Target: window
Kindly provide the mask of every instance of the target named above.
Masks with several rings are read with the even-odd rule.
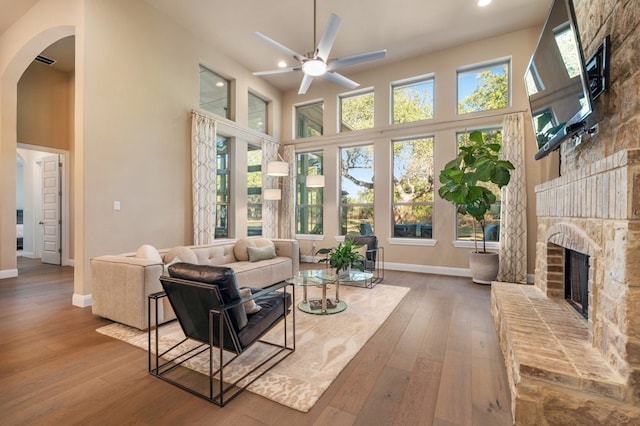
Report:
[[[485,185],[496,195],[496,202],[487,214],[485,228],[486,241],[499,241],[500,218],[501,210],[501,192],[494,183],[489,183]],[[474,219],[470,216],[457,213],[457,240],[474,240]],[[485,143],[493,143],[502,144],[502,129],[498,128],[482,130],[483,136]],[[457,144],[464,144],[467,140],[468,134],[464,132],[458,132],[457,137]],[[476,221],[475,226],[475,238],[482,241],[482,229]]]
[[[262,173],[261,169],[262,157],[262,152],[261,148],[256,147],[249,145],[248,150],[247,195],[247,236],[262,235]]]
[[[249,128],[267,134],[267,110],[268,102],[257,96],[251,93],[248,93],[248,124]]]
[[[295,106],[296,128],[296,138],[301,138],[319,136],[323,134],[323,103],[321,102],[310,104]]]
[[[402,83],[392,84],[392,98],[393,124],[405,123],[428,119],[432,119],[434,115],[434,81],[433,77],[426,78]]]
[[[216,215],[215,238],[229,238],[229,225],[228,220],[229,216],[230,194],[230,172],[229,143],[229,138],[217,136],[216,141]]]
[[[353,95],[343,96],[340,97],[340,132],[368,129],[374,127],[374,92],[372,90],[365,93],[361,93]]]
[[[432,234],[434,190],[434,170],[433,153],[434,141],[433,137],[397,141],[393,141],[393,236],[405,238],[433,238]]]
[[[509,102],[509,62],[501,62],[485,66],[472,68],[458,71],[457,78],[458,102],[458,114],[463,114],[482,111],[498,109],[507,107]]]
[[[323,154],[321,150],[317,152],[297,153],[297,172],[296,221],[296,234],[323,234],[323,188],[319,187],[307,187],[305,177],[309,175],[323,175]]]
[[[199,107],[222,117],[230,118],[229,105],[229,81],[206,68],[200,65],[200,98]]]
[[[358,147],[340,148],[340,155],[341,160],[340,169],[340,189],[341,193],[340,206],[341,235],[346,235],[351,233],[362,234],[373,234],[374,186],[373,180],[374,170],[374,158],[373,145],[367,145]]]

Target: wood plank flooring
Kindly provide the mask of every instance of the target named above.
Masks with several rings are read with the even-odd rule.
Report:
[[[470,279],[391,271],[387,271],[384,284],[410,287],[410,291],[394,312],[328,389],[309,413],[298,412],[248,392],[242,394],[225,407],[220,408],[147,374],[146,352],[100,334],[95,329],[110,322],[93,316],[90,309],[72,306],[73,268],[44,265],[35,260],[19,258],[19,277],[0,280],[0,411],[3,425],[45,424],[68,425],[188,424],[247,425],[512,425],[509,390],[504,365],[490,311],[490,287],[473,284]]]

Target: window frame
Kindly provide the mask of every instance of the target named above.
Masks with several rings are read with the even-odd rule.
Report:
[[[216,145],[220,139],[226,146],[226,154],[221,155],[219,149],[216,149],[216,215],[215,234],[214,238],[230,238],[230,228],[229,224],[232,219],[229,214],[231,207],[231,170],[233,162],[231,156],[231,138],[223,135],[216,135]],[[226,180],[225,202],[220,200],[222,191],[220,190],[223,186],[223,180]],[[219,167],[222,160],[222,155],[226,156],[226,168]],[[226,214],[221,213],[226,212]]]
[[[367,88],[338,95],[338,113],[337,132],[340,133],[356,132],[358,131],[369,130],[375,128],[375,92],[373,87]],[[370,94],[373,98],[373,104],[371,113],[372,119],[372,123],[371,127],[369,127],[358,129],[346,129],[344,124],[343,115],[344,101],[348,99],[353,99],[353,98],[366,96]]]
[[[250,144],[247,144],[247,204],[246,202],[247,209],[247,236],[262,236],[263,220],[263,212],[262,214],[263,207],[262,184],[264,177],[262,174],[262,147]],[[249,215],[252,207],[261,213],[259,215],[260,218],[259,223],[260,233],[252,233],[250,222],[252,222]],[[251,173],[260,173],[260,181],[258,186],[249,186],[249,177]],[[250,162],[250,151],[259,151],[258,163],[254,164]],[[251,196],[258,195],[258,200],[254,202],[251,202]]]
[[[343,237],[349,234],[348,223],[343,223],[343,214],[345,207],[358,207],[371,208],[371,218],[369,219],[372,230],[375,234],[375,183],[371,182],[372,187],[371,191],[374,196],[371,203],[347,203],[343,202],[344,198],[342,195],[343,191],[341,171],[343,167],[343,150],[364,148],[370,146],[372,158],[372,163],[371,167],[372,173],[372,177],[375,173],[375,146],[373,142],[361,144],[344,146],[337,147],[339,148],[338,157],[339,162],[338,177],[338,207],[338,217],[339,235]]]
[[[389,102],[390,108],[390,112],[389,123],[392,125],[400,125],[408,123],[414,123],[420,121],[433,120],[436,116],[436,103],[435,99],[436,93],[436,89],[435,72],[402,80],[392,81],[390,85],[390,98]],[[432,100],[431,104],[432,112],[432,117],[422,118],[418,120],[397,122],[395,120],[395,90],[408,87],[409,86],[413,86],[429,82],[430,80],[432,88],[431,93]]]
[[[465,133],[471,133],[471,131],[481,131],[484,137],[488,131],[489,132],[499,131],[501,134],[501,146],[502,144],[502,139],[504,136],[503,132],[504,130],[502,124],[497,124],[493,125],[490,125],[469,129],[465,132],[464,130],[458,130],[455,132],[456,154],[457,155],[459,143],[459,136]],[[459,219],[460,215],[457,211],[454,211],[455,216],[454,225],[454,239],[453,244],[455,247],[468,248],[474,248],[475,244],[473,239],[463,240],[459,238]],[[499,239],[495,241],[486,240],[486,248],[494,250],[499,249],[500,245]],[[496,204],[500,205],[501,201],[501,192],[498,190]],[[482,239],[477,239],[478,244],[481,244]],[[500,220],[497,225],[501,225],[501,212],[500,214]],[[485,136],[485,143],[487,140]]]
[[[232,119],[232,115],[231,106],[232,102],[231,97],[231,80],[212,70],[208,67],[202,64],[199,64],[199,99],[198,104],[200,108],[211,113],[228,119]],[[203,74],[209,74],[211,78],[216,78],[225,83],[222,84],[227,87],[224,94],[225,105],[221,108],[226,111],[224,114],[220,114],[220,108],[208,108],[207,105],[213,102],[213,100],[203,99]],[[212,99],[216,97],[211,96]],[[211,90],[217,90],[212,88]]]
[[[313,137],[324,136],[324,99],[317,99],[310,101],[293,105],[293,130],[293,139],[303,139]],[[319,122],[315,121],[314,123],[319,126],[319,135],[301,135],[299,123],[300,121],[299,113],[301,109],[306,108],[314,107],[315,106],[319,106],[322,113],[321,121]],[[305,126],[305,130],[310,127]]]
[[[456,69],[456,88],[455,111],[456,116],[459,117],[467,116],[471,114],[479,114],[485,112],[510,108],[512,104],[512,57],[503,57],[494,59],[484,62],[464,66]],[[460,75],[465,74],[474,73],[478,74],[485,71],[489,71],[494,68],[498,67],[503,65],[506,66],[505,76],[507,81],[506,105],[503,107],[466,112],[461,112],[460,109],[461,104],[460,93]]]
[[[391,207],[390,214],[392,234],[390,238],[393,242],[397,243],[401,241],[410,242],[418,241],[422,244],[428,245],[432,244],[427,240],[435,240],[433,235],[434,231],[434,221],[436,193],[435,188],[435,149],[436,143],[434,133],[427,135],[419,135],[391,140],[391,176],[392,180],[391,187]],[[430,140],[432,147],[432,163],[431,167],[432,173],[431,178],[432,184],[431,195],[432,201],[406,202],[396,202],[394,199],[394,188],[393,181],[396,177],[396,163],[395,144],[413,142],[423,140]],[[419,223],[415,223],[416,227],[416,236],[395,236],[396,225],[402,225],[395,223],[395,210],[397,206],[431,206],[431,229],[429,237],[422,236],[422,231]],[[417,234],[420,228],[420,235]],[[414,225],[412,222],[410,225]]]
[[[251,91],[248,91],[247,100],[248,98],[247,116],[247,126],[251,129],[261,133],[268,134],[269,130],[269,109],[270,101],[265,99],[262,97]],[[252,114],[258,115],[259,113],[263,124],[261,128],[252,126]],[[260,100],[260,105],[264,105],[264,111],[260,110],[252,111],[252,104],[257,104]],[[252,102],[252,98],[254,98],[254,102]]]
[[[306,176],[311,175],[324,175],[324,151],[321,149],[319,150],[296,152],[296,160],[297,174],[296,191],[295,222],[296,238],[302,236],[311,237],[309,239],[316,237],[322,238],[324,234],[324,187],[316,188],[306,188]],[[320,210],[320,233],[304,232],[300,232],[302,228],[300,220],[301,210],[306,209],[313,209],[315,208]],[[315,173],[308,173],[312,169],[307,165],[302,164],[301,157],[312,156],[319,157],[320,170],[315,169]],[[300,194],[304,191],[309,191],[306,195],[311,196],[315,195],[319,201],[318,203],[309,203],[309,198],[305,199],[305,203],[301,203],[302,196]]]

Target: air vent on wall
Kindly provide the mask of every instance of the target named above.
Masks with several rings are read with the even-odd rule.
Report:
[[[37,56],[36,56],[35,60],[49,66],[54,64],[57,61],[55,60],[47,57],[45,56],[39,55]]]

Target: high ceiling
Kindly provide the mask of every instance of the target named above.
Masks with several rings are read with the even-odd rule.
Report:
[[[330,13],[336,13],[342,20],[330,58],[352,55],[387,48],[387,56],[376,63],[390,63],[484,38],[543,24],[552,0],[495,0],[487,7],[478,7],[476,0],[317,0],[316,25],[316,38],[320,38]],[[314,0],[237,0],[233,1],[197,0],[143,0],[191,31],[200,38],[209,42],[251,71],[276,70],[278,61],[287,59],[282,53],[253,34],[257,30],[299,53],[304,54],[314,49]],[[38,0],[0,0],[0,35],[13,22],[25,13]],[[298,86],[302,77],[300,73],[264,77],[272,84],[282,89],[290,89]],[[366,63],[357,66],[341,69],[341,73],[347,76],[372,64]],[[296,65],[293,60],[288,60],[288,66]]]

